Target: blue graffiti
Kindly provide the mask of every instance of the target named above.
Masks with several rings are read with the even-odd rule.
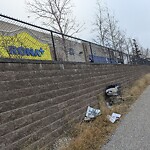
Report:
[[[13,46],[9,46],[8,48],[9,52],[9,54],[14,55],[29,56],[33,56],[37,57],[35,56],[41,57],[44,53],[45,52],[42,48],[38,49],[40,50],[36,49],[35,50],[31,48],[17,47]]]

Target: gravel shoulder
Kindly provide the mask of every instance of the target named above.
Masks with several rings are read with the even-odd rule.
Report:
[[[119,126],[114,134],[110,139],[110,140],[107,144],[103,146],[102,150],[150,150],[150,85],[143,93],[136,102],[132,105],[131,110],[124,118],[121,122]]]

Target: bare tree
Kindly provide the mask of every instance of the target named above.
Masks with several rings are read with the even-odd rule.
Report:
[[[117,45],[118,47],[121,40],[120,38],[122,38],[121,33],[119,29],[117,23],[119,22],[115,20],[114,16],[111,16],[108,9],[107,10],[107,19],[108,33],[107,37],[109,42],[109,46],[115,50],[117,50]]]
[[[150,49],[148,48],[146,49],[145,50],[145,58],[150,58]]]
[[[51,28],[51,29],[60,33],[61,33],[62,42],[65,54],[66,54],[66,58],[68,61],[68,52],[66,48],[66,38],[63,34],[72,35],[70,36],[74,35],[82,30],[83,25],[79,26],[81,25],[77,23],[75,17],[73,17],[72,12],[72,7],[71,0],[44,0],[46,1],[40,0],[33,0],[32,2],[28,1],[27,4],[28,10],[37,17],[39,18],[37,19],[42,19],[44,25]]]
[[[150,57],[150,52],[149,48],[144,49],[146,48],[142,47],[140,47],[141,55],[141,57],[145,59]]]
[[[107,18],[106,15],[106,8],[102,6],[102,5],[101,1],[97,1],[97,11],[95,17],[95,21],[93,25],[94,25],[94,27],[93,31],[97,33],[96,37],[97,38],[93,40],[97,43],[98,43],[103,46],[107,46],[107,38],[108,40],[107,36],[108,32],[108,27],[106,23]]]
[[[94,29],[92,30],[95,31],[97,34],[96,39],[93,41],[95,41],[99,44],[103,46],[108,47],[114,50],[113,53],[112,57],[118,61],[118,59],[123,60],[125,55],[123,54],[126,53],[127,53],[126,58],[127,61],[130,62],[130,57],[129,57],[131,49],[132,49],[130,44],[128,40],[128,38],[126,38],[126,33],[120,30],[118,24],[118,22],[112,14],[111,16],[109,9],[105,6],[102,5],[102,1],[98,0],[97,3],[97,13],[95,17]]]
[[[126,33],[119,29],[118,22],[113,15],[112,15],[107,7],[102,5],[102,1],[100,0],[98,0],[97,5],[97,12],[95,22],[93,25],[94,25],[94,30],[97,34],[95,41],[103,46],[108,47],[114,50],[113,52],[113,56],[116,61],[119,56],[120,56],[121,59],[125,59],[122,57],[126,56],[124,54],[125,52],[127,57],[128,63],[133,63],[131,62],[135,60],[131,60],[136,56],[137,57],[146,59],[146,58],[150,57],[150,50],[142,47],[138,41],[137,45],[138,43],[138,49],[137,47],[131,38],[127,38],[126,35]],[[132,54],[132,57],[131,56]]]
[[[130,38],[126,38],[126,45],[128,54],[131,55],[133,54],[133,46],[132,39]]]
[[[127,55],[128,63],[131,64],[131,56],[133,53],[133,46],[132,39],[130,38],[125,38],[125,43],[124,41],[125,47],[125,51],[124,51]]]
[[[103,46],[107,46],[116,50],[120,47],[124,40],[124,34],[123,36],[120,30],[119,30],[117,22],[114,17],[115,16],[111,16],[109,11],[107,7],[103,6],[101,1],[98,0],[97,3],[97,11],[95,19],[94,27],[93,32],[94,30],[97,34],[97,39],[96,37],[95,41]]]

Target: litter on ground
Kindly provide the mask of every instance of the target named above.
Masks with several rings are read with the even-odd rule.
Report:
[[[108,106],[112,106],[114,104],[119,102],[123,100],[121,96],[121,86],[118,84],[112,84],[114,85],[110,85],[105,88],[105,99],[107,103]]]
[[[88,106],[84,120],[86,121],[90,121],[90,120],[95,118],[101,114],[101,113],[100,109],[96,109],[89,106]]]
[[[115,123],[117,119],[118,120],[121,116],[121,114],[114,113],[113,112],[111,116],[109,115],[107,116],[109,120],[113,123]]]

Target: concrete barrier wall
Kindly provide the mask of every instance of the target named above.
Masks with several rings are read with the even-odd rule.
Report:
[[[75,64],[71,63],[47,63],[43,64],[37,63],[0,63],[0,150],[38,150],[40,149],[45,150],[68,128],[66,127],[73,122],[78,121],[84,116],[87,106],[96,106],[98,102],[97,99],[97,95],[103,92],[106,85],[116,83],[120,83],[124,86],[127,86],[141,76],[149,72],[150,72],[150,66],[140,66],[118,65],[105,65],[78,63]]]

